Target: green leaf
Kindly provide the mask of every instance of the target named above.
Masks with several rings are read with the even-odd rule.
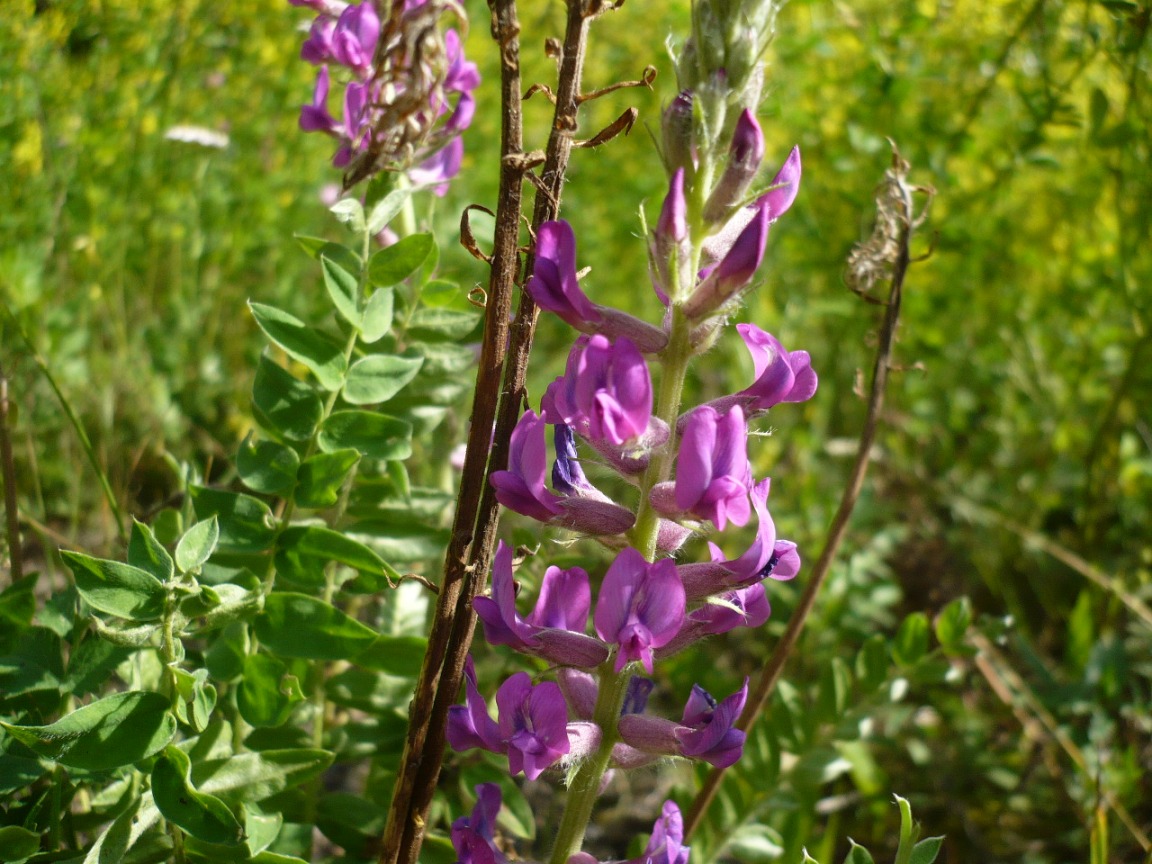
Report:
[[[30,787],[34,782],[47,773],[48,769],[37,759],[18,756],[7,753],[0,753],[0,795],[6,796],[13,792]]]
[[[442,557],[449,538],[449,531],[406,518],[401,513],[389,518],[377,520],[364,520],[357,523],[351,535],[370,546],[384,559],[392,563],[418,561]]]
[[[360,453],[354,449],[343,449],[332,452],[317,454],[307,459],[299,466],[294,498],[298,506],[306,508],[323,508],[335,505],[339,499],[340,492],[352,470],[360,460]]]
[[[208,725],[217,700],[217,692],[215,687],[207,682],[208,674],[207,669],[201,668],[192,673],[179,668],[172,669],[175,680],[178,698],[175,702],[174,710],[179,720],[189,725],[197,732],[202,732]]]
[[[361,324],[361,316],[358,306],[359,282],[357,277],[327,256],[322,254],[321,261],[324,280],[328,293],[340,315],[349,323],[358,329]]]
[[[219,796],[229,803],[251,803],[261,801],[290,787],[300,785],[322,773],[332,762],[332,753],[317,749],[287,749],[235,754],[226,758],[199,763],[193,767],[192,778],[201,791]]]
[[[888,677],[889,663],[889,656],[885,638],[881,635],[876,634],[868,638],[857,655],[855,663],[855,671],[861,687],[865,692],[871,692],[883,684]]]
[[[394,575],[395,571],[374,551],[362,543],[337,531],[318,526],[297,527],[286,529],[280,536],[278,548],[293,551],[327,561],[334,561],[364,572]]]
[[[300,460],[295,450],[280,443],[264,440],[254,440],[250,434],[241,444],[237,456],[237,471],[241,479],[248,488],[259,493],[274,495],[283,495],[291,491],[295,483]]]
[[[79,593],[94,609],[136,622],[144,622],[157,619],[162,615],[166,597],[166,590],[163,584],[151,573],[123,563],[95,558],[75,552],[61,551],[61,556],[73,573]]]
[[[258,324],[267,337],[291,356],[305,365],[315,374],[322,387],[330,391],[339,390],[347,367],[345,358],[339,347],[318,332],[290,314],[274,307],[249,301],[249,306]]]
[[[255,619],[255,631],[262,644],[272,652],[280,656],[322,660],[340,660],[354,658],[377,638],[375,631],[338,609],[318,599],[306,595],[286,592],[274,592],[266,598],[264,611]]]
[[[381,460],[403,460],[411,456],[412,450],[411,444],[412,428],[408,422],[395,417],[364,411],[340,411],[332,414],[322,425],[318,439],[321,449],[328,453],[349,447],[357,450],[366,457]]]
[[[171,579],[174,573],[173,560],[165,548],[156,538],[148,526],[134,519],[127,555],[127,563],[136,568],[146,571],[162,582]]]
[[[265,654],[251,654],[244,659],[243,678],[237,692],[237,702],[241,716],[253,727],[276,727],[286,722],[294,706],[304,699],[298,679],[293,675],[288,675],[288,667],[277,659]]]
[[[459,340],[468,336],[475,328],[481,316],[479,311],[464,311],[440,308],[421,308],[413,315],[408,326],[408,334],[414,339],[449,340]]]
[[[927,838],[917,843],[913,848],[912,853],[909,859],[909,864],[933,864],[939,853],[945,838],[942,835],[937,837]]]
[[[825,666],[821,676],[816,714],[824,721],[833,721],[839,719],[845,712],[852,682],[851,672],[841,658],[835,657]]]
[[[382,231],[401,210],[413,190],[409,188],[393,190],[372,205],[367,220],[367,230],[369,234],[375,235]]]
[[[447,280],[437,279],[429,282],[423,288],[420,295],[420,302],[424,305],[430,307],[455,307],[465,310],[471,308],[466,296],[457,283]]]
[[[33,573],[7,585],[0,594],[0,636],[20,631],[30,626],[36,611],[37,604],[34,592],[39,574]]]
[[[17,862],[32,856],[40,849],[40,835],[19,826],[9,825],[0,828],[0,861],[7,862]]]
[[[780,859],[784,852],[783,841],[779,833],[768,826],[756,824],[747,824],[737,829],[728,842],[727,852],[742,862],[749,864],[763,864]]]
[[[252,401],[261,424],[271,432],[293,441],[304,441],[310,439],[323,414],[322,402],[318,395],[311,387],[297,379],[266,356],[262,356],[256,371],[253,389]]]
[[[246,625],[238,621],[227,624],[216,636],[205,654],[205,666],[212,677],[219,681],[230,681],[242,673],[244,660],[248,655],[250,644]]]
[[[892,646],[892,654],[897,663],[905,667],[914,665],[927,654],[929,638],[929,621],[925,614],[917,612],[907,616],[899,628]]]
[[[361,341],[367,344],[372,344],[378,341],[389,332],[392,326],[394,313],[394,290],[390,287],[378,289],[370,295],[365,305],[361,330]]]
[[[849,841],[852,845],[849,853],[845,860],[845,864],[874,864],[874,859],[868,850],[864,847],[859,845],[849,837]]]
[[[380,671],[396,677],[415,678],[419,675],[427,648],[427,638],[415,636],[399,636],[379,635],[375,641],[355,657],[355,663],[369,669]]]
[[[19,726],[0,722],[11,735],[39,755],[70,767],[96,771],[109,770],[134,763],[154,754],[167,745],[176,733],[176,720],[168,711],[168,700],[157,692],[130,691],[103,698],[68,714],[49,726]]]
[[[250,496],[192,485],[189,489],[198,518],[205,519],[216,516],[219,527],[219,547],[221,551],[240,554],[262,552],[270,548],[275,536],[275,520],[271,510],[264,502]]]
[[[320,798],[317,809],[316,825],[325,836],[354,856],[357,851],[367,848],[370,842],[383,832],[387,814],[383,808],[366,798],[346,793],[329,793]]]
[[[132,651],[124,647],[113,644],[94,635],[90,635],[72,649],[69,659],[65,684],[69,693],[76,697],[83,696],[100,688],[111,676],[117,666],[131,655]]]
[[[416,271],[427,259],[436,243],[430,233],[409,235],[391,246],[378,250],[372,257],[369,264],[369,277],[373,285],[384,288],[396,285]]]
[[[343,392],[344,399],[351,404],[360,405],[381,403],[390,399],[415,378],[424,362],[422,357],[409,357],[390,355],[370,355],[354,363],[348,371]]]
[[[220,536],[219,525],[216,517],[212,516],[193,525],[180,540],[176,549],[176,562],[183,573],[195,572],[207,561],[215,550]]]
[[[363,207],[355,197],[347,197],[338,201],[329,208],[338,221],[345,225],[355,234],[359,236],[364,233],[366,225]]]
[[[965,648],[965,638],[968,628],[972,622],[971,604],[967,597],[961,597],[952,601],[943,608],[935,623],[935,630],[937,638],[946,652],[952,653],[962,652]]]
[[[192,784],[190,778],[191,764],[188,756],[177,747],[167,747],[158,759],[151,774],[151,787],[155,804],[165,818],[193,837],[207,842],[238,846],[244,840],[244,830],[239,822],[220,798],[198,791]]]

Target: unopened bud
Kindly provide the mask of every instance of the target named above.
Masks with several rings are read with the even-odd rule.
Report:
[[[681,168],[689,170],[694,169],[695,163],[693,152],[693,96],[691,90],[683,90],[673,100],[664,111],[662,122],[663,155],[666,168],[670,174]]]
[[[764,136],[754,114],[746,109],[741,114],[734,131],[729,151],[728,163],[718,183],[709,197],[704,210],[704,218],[712,223],[724,222],[732,207],[738,205],[758,172],[764,153]]]

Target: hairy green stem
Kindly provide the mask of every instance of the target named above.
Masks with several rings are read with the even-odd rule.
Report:
[[[594,712],[593,720],[603,733],[598,752],[581,764],[569,785],[567,800],[549,864],[565,864],[570,856],[580,851],[595,802],[599,794],[603,776],[608,768],[613,747],[620,740],[616,728],[616,719],[620,714],[630,677],[627,667],[618,674],[613,671],[611,658],[598,669],[600,687]]]

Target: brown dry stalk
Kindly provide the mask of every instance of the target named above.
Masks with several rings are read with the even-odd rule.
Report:
[[[864,482],[881,415],[900,309],[904,280],[911,261],[909,246],[913,230],[923,222],[924,214],[916,215],[913,206],[913,192],[932,192],[906,182],[908,166],[893,145],[893,167],[886,172],[885,183],[877,199],[878,211],[876,232],[868,242],[857,247],[849,260],[849,285],[864,297],[878,277],[887,278],[889,285],[874,363],[866,416],[849,478],[820,556],[783,636],[765,665],[736,726],[748,733],[762,713],[797,642],[838,551]],[[685,820],[685,839],[689,838],[700,825],[722,782],[726,769],[714,768],[709,773],[691,805]]]
[[[486,310],[486,328],[460,496],[428,647],[409,715],[409,731],[379,856],[381,864],[416,864],[425,831],[427,816],[443,759],[448,708],[455,704],[475,626],[472,600],[484,587],[493,551],[499,511],[488,476],[506,467],[511,433],[522,411],[527,366],[538,310],[524,291],[509,338],[508,311],[518,268],[517,251],[522,185],[527,167],[523,155],[519,60],[519,29],[515,0],[490,0],[493,36],[500,47],[502,76],[502,161],[496,232]],[[568,0],[567,26],[560,62],[555,113],[533,215],[533,226],[556,217],[573,141],[589,23],[598,15],[618,5],[597,0]],[[488,435],[495,417],[495,435],[490,449]],[[496,387],[501,367],[504,381]]]

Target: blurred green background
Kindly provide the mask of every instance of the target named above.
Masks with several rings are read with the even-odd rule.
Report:
[[[870,366],[878,311],[845,289],[845,255],[870,232],[874,193],[896,141],[916,180],[938,190],[907,286],[894,375],[868,486],[843,554],[788,673],[796,716],[812,711],[833,657],[853,657],[869,636],[888,640],[908,612],[936,615],[948,601],[965,595],[997,648],[977,662],[958,653],[933,674],[895,680],[854,737],[829,721],[781,740],[813,756],[816,781],[787,780],[730,798],[701,846],[715,852],[723,825],[763,823],[765,843],[728,856],[798,861],[803,844],[824,862],[842,857],[846,835],[884,850],[897,819],[890,792],[906,795],[930,833],[948,833],[943,861],[1087,862],[1089,839],[1102,840],[1113,861],[1142,861],[1152,820],[1152,624],[1142,603],[1152,601],[1152,334],[1150,5],[1128,1],[792,0],[780,13],[761,116],[774,166],[798,142],[806,172],[798,204],[774,229],[763,286],[743,316],[811,354],[822,384],[813,402],[774,411],[772,436],[756,438],[757,473],[773,476],[773,516],[813,562],[838,499],[864,412],[856,377]],[[337,179],[327,140],[297,131],[297,107],[311,98],[312,70],[296,58],[308,15],[277,0],[0,0],[0,295],[8,313],[0,326],[0,358],[13,397],[19,504],[27,538],[47,570],[58,545],[107,554],[116,544],[110,514],[66,415],[13,322],[17,321],[85,427],[123,509],[146,518],[179,487],[165,454],[220,475],[251,422],[247,396],[261,342],[243,304],[250,298],[303,312],[324,308],[316,272],[290,235],[334,233],[319,192]],[[659,67],[655,91],[624,90],[589,105],[580,134],[589,136],[631,104],[641,111],[631,136],[574,156],[565,198],[593,299],[656,317],[637,209],[656,215],[665,181],[649,135],[676,86],[663,40],[687,32],[687,2],[630,2],[595,25],[585,86],[598,87]],[[494,205],[498,133],[497,78],[484,4],[470,0],[469,52],[486,74],[462,179],[426,219],[449,240],[465,203]],[[561,32],[562,3],[523,2],[525,82],[552,80],[542,41]],[[743,348],[728,339],[708,359],[692,388],[702,397],[751,379]],[[568,333],[548,318],[542,320],[531,389],[538,394],[563,362]],[[765,649],[763,634],[732,640],[722,670],[732,682],[755,668]],[[168,139],[169,129],[192,125],[227,135],[223,149]],[[480,265],[458,250],[444,255],[447,272],[468,285],[486,279]],[[529,146],[543,146],[550,106],[541,96],[528,102]],[[798,588],[774,585],[772,634],[781,631]],[[669,675],[682,684],[716,659],[682,659]]]

